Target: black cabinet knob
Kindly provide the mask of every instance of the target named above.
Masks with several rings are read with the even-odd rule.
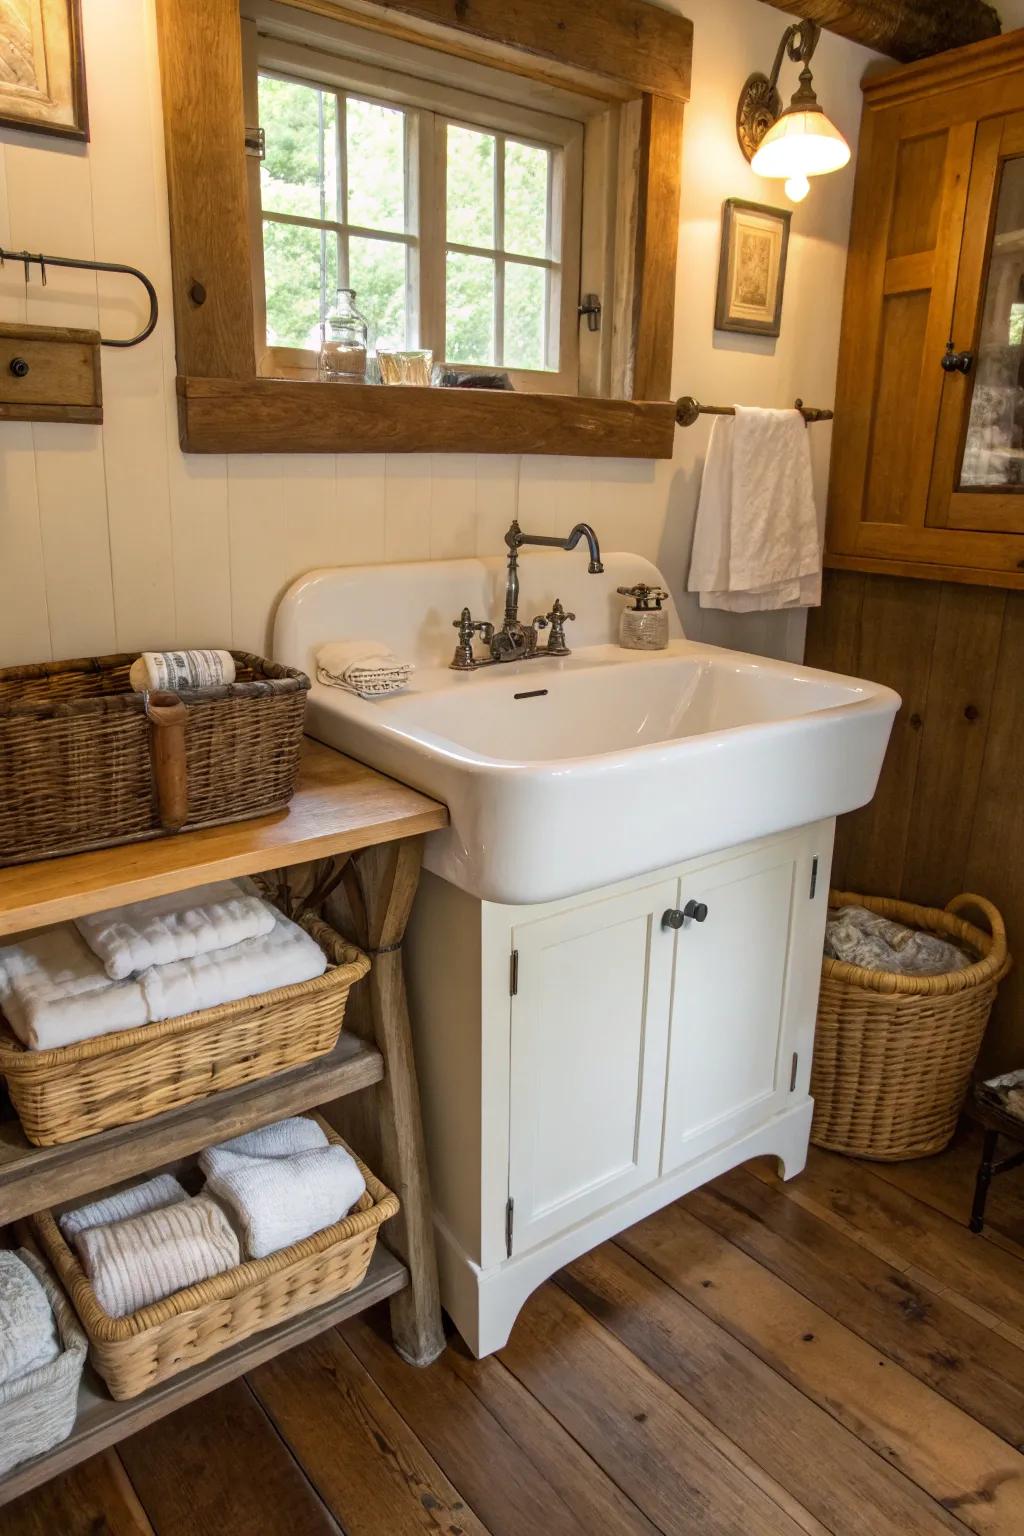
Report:
[[[708,908],[706,904],[690,900],[683,909],[667,909],[663,915],[662,924],[663,929],[682,929],[687,919],[691,919],[697,922],[703,922],[708,914]]]
[[[29,364],[23,357],[13,357],[9,364],[9,370],[12,375],[17,378],[24,378],[30,371]]]

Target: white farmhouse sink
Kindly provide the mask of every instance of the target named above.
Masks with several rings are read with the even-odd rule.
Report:
[[[613,643],[621,605],[615,587],[665,581],[651,564],[630,554],[604,555],[604,574],[588,576],[584,554],[523,550],[521,616],[546,612],[557,595],[578,617],[566,633],[573,655],[497,665],[465,674],[448,669],[456,638],[451,622],[467,604],[477,619],[501,616],[505,565],[499,558],[318,570],[294,583],[280,605],[275,634],[275,657],[315,674],[314,652],[326,641],[355,638],[384,640],[418,667],[408,693],[371,701],[313,682],[306,727],[315,737],[447,803],[452,825],[427,839],[426,867],[484,901],[523,904],[559,899],[853,809],[869,801],[874,791],[899,697],[884,686],[687,641],[672,607],[670,649],[659,653],[631,653]]]

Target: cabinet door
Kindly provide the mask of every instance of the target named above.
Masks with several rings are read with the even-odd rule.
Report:
[[[679,905],[692,900],[708,907],[704,922],[688,921],[678,934],[672,1007],[662,1172],[668,1172],[735,1137],[776,1112],[788,1098],[794,1075],[787,1023],[787,988],[794,938],[794,894],[810,872],[804,839],[796,838],[683,876]]]
[[[620,1199],[658,1176],[674,934],[660,926],[664,911],[676,905],[677,881],[664,879],[647,887],[515,926],[513,940],[517,955],[517,988],[511,1011],[509,1196],[514,1202],[513,1251],[518,1254]]]
[[[927,520],[933,527],[1024,534],[1024,112],[984,121],[979,128],[970,184],[966,226],[951,334],[955,349],[968,352],[968,370],[945,373],[938,435]]]

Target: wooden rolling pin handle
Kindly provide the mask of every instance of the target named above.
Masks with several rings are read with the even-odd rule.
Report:
[[[147,694],[146,713],[150,723],[150,749],[160,822],[165,831],[179,831],[188,820],[188,781],[185,737],[187,720],[187,707],[177,694],[166,691],[154,691]]]

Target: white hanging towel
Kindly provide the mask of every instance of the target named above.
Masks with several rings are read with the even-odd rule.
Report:
[[[821,594],[821,554],[806,426],[799,411],[736,406],[734,416],[720,416],[714,420],[702,481],[687,589],[700,594],[701,607],[746,612],[818,605]]]

